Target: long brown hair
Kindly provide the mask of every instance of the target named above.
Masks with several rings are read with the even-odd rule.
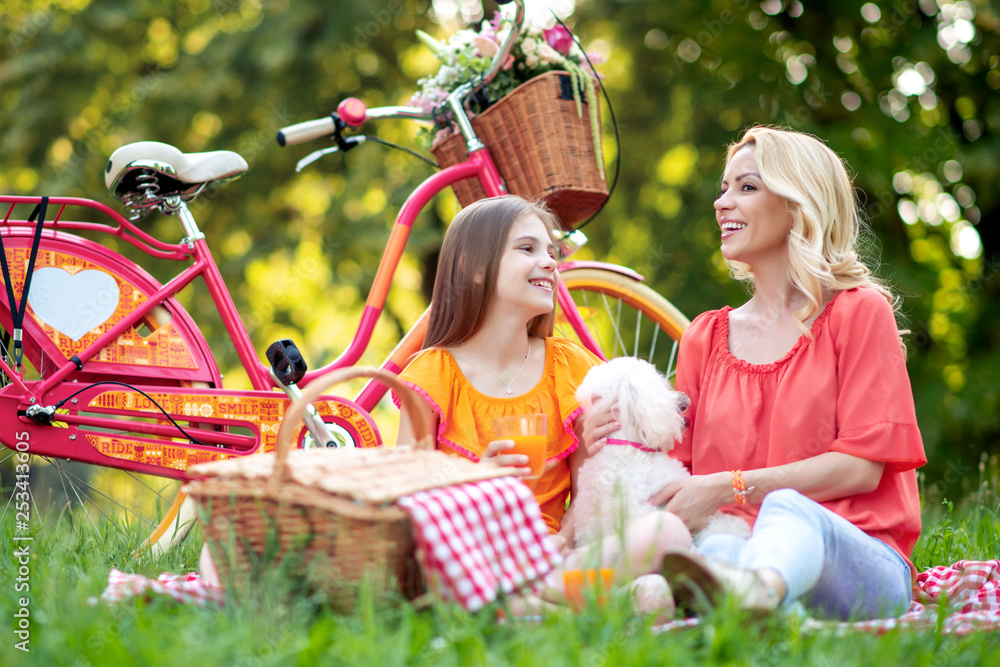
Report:
[[[455,346],[474,335],[483,325],[495,292],[499,268],[511,228],[518,220],[533,214],[544,223],[551,237],[558,224],[556,216],[544,206],[513,195],[506,195],[477,201],[464,209],[453,219],[444,237],[437,268],[428,325],[423,348]],[[552,336],[554,320],[554,306],[551,312],[534,317],[527,325],[527,334],[539,337]]]

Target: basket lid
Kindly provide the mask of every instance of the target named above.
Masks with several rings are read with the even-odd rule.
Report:
[[[290,485],[367,503],[382,504],[412,493],[433,488],[506,476],[516,473],[516,468],[479,465],[467,459],[435,450],[433,434],[419,407],[420,400],[415,391],[392,374],[369,367],[351,367],[331,371],[312,382],[292,404],[281,422],[276,452],[239,457],[192,466],[186,473],[187,479],[194,481],[214,479],[222,481],[245,482],[248,487],[266,485],[265,495],[273,497]],[[307,406],[332,385],[356,377],[371,377],[389,385],[409,409],[417,441],[414,446],[299,450],[292,447],[292,435]]]
[[[294,484],[302,487],[367,503],[381,504],[393,501],[402,496],[433,488],[506,476],[516,472],[514,468],[478,465],[467,459],[436,450],[419,450],[401,446],[375,448],[294,450],[288,454],[286,476],[282,485]],[[212,479],[266,483],[273,474],[276,455],[269,453],[250,457],[200,464],[191,468],[188,477],[194,479]]]

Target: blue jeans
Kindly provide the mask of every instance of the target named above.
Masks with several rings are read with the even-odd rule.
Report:
[[[882,541],[867,535],[853,524],[812,500],[791,489],[781,489],[770,493],[764,499],[749,540],[724,533],[707,536],[699,548],[699,552],[737,567],[753,570],[768,568],[778,571],[787,586],[786,606],[800,600],[811,614],[828,618],[867,619],[897,616],[906,611],[911,600],[911,581],[909,566],[898,553]]]

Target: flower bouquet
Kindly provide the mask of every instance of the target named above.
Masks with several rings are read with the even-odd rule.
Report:
[[[560,24],[548,29],[526,24],[497,76],[469,104],[476,134],[487,145],[511,192],[528,197],[544,197],[567,227],[599,209],[608,196],[601,143],[600,107],[590,63],[604,61],[594,53],[585,55],[568,30]],[[420,89],[408,103],[428,111],[435,108],[457,87],[484,74],[509,32],[511,22],[497,13],[492,20],[483,21],[479,32],[469,29],[460,31],[443,43],[418,30],[418,36],[434,53],[442,65],[436,74],[419,80]],[[429,137],[432,150],[443,168],[466,158],[464,140],[448,125],[435,127]],[[463,206],[485,196],[477,180],[464,180],[453,186]]]

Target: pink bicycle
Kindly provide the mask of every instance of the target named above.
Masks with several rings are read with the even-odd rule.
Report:
[[[0,292],[0,380],[0,442],[12,451],[0,457],[1,466],[21,450],[32,454],[31,474],[59,475],[53,485],[92,521],[107,520],[127,539],[159,551],[184,538],[194,510],[179,489],[185,470],[192,464],[273,450],[278,427],[296,389],[331,369],[354,365],[368,347],[415,219],[433,197],[460,179],[477,178],[489,197],[507,191],[490,154],[475,135],[464,105],[476,87],[469,82],[443,103],[470,149],[467,159],[432,176],[418,186],[399,211],[352,343],[335,360],[310,373],[291,341],[279,341],[268,349],[269,364],[262,362],[226,287],[204,236],[187,205],[207,188],[238,177],[248,166],[239,155],[226,151],[186,154],[169,145],[145,141],[122,147],[111,156],[106,176],[111,194],[125,204],[129,219],[97,201],[76,198],[0,196],[5,212],[0,231],[6,299]],[[643,356],[670,374],[687,319],[630,269],[599,262],[571,262],[562,257],[559,269],[557,335],[573,338],[603,358],[621,355]],[[377,447],[384,443],[371,412],[386,390],[372,381],[353,399],[330,395],[317,402],[298,435],[299,445]],[[354,147],[367,137],[345,134],[347,114],[352,127],[391,117],[431,122],[433,115],[408,107],[367,108],[353,99],[329,117],[285,128],[278,142],[289,145],[332,136],[336,144],[307,158]],[[194,317],[181,306],[175,295],[201,278],[254,389],[249,391],[225,390],[214,356]],[[162,282],[115,250],[84,235],[129,244],[150,257],[178,263],[178,272]],[[155,209],[178,220],[184,237],[175,243],[155,239],[137,225],[142,216]],[[426,312],[381,365],[397,373],[420,347],[426,328]],[[517,0],[516,24],[494,60],[485,80],[495,74],[517,36],[523,20],[523,0]],[[566,253],[583,238],[575,231],[562,246]],[[7,500],[5,517],[17,509]],[[14,487],[8,474],[5,489]]]

